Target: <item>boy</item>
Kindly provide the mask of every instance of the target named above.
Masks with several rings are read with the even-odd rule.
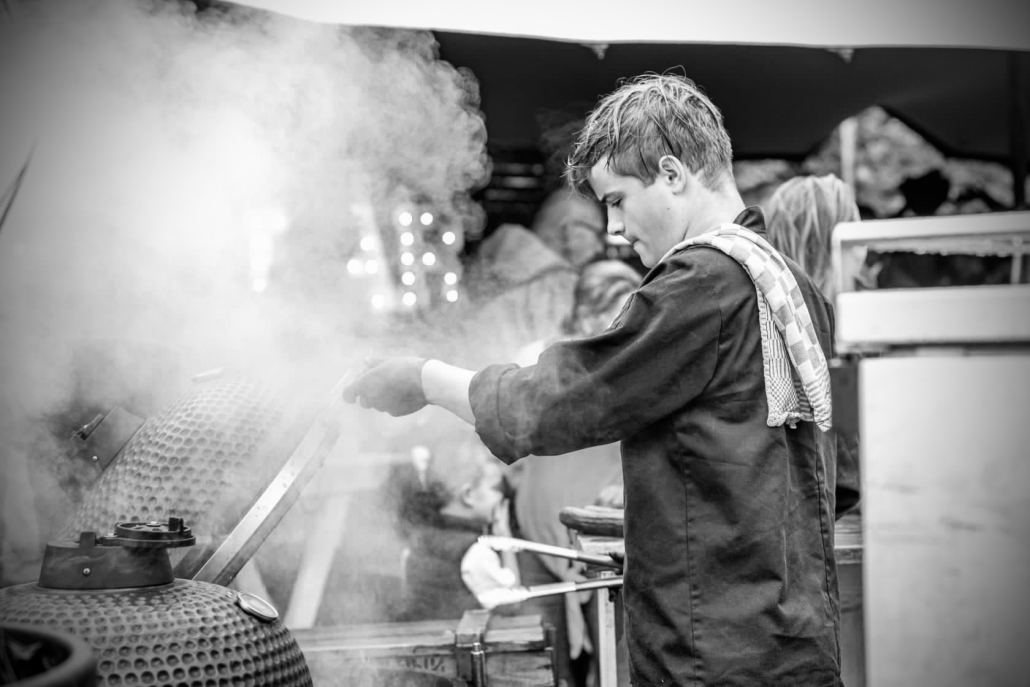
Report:
[[[533,366],[496,365],[475,373],[432,360],[392,359],[369,369],[345,391],[345,399],[397,415],[413,412],[429,402],[444,407],[471,423],[495,456],[508,463],[528,454],[551,455],[621,440],[625,491],[625,603],[633,685],[836,685],[840,683],[838,591],[833,546],[833,441],[829,433],[829,388],[826,367],[833,327],[831,306],[795,264],[784,261],[762,238],[765,223],[759,208],[745,208],[732,178],[730,141],[717,108],[684,77],[649,75],[626,84],[602,100],[588,118],[569,163],[568,177],[577,190],[593,193],[608,206],[608,233],[626,237],[650,271],[613,326],[597,337],[551,345]]]

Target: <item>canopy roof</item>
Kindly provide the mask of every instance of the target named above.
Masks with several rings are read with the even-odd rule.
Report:
[[[1030,4],[998,0],[863,0],[859,2],[828,2],[824,0],[637,0],[631,3],[593,0],[523,0],[505,3],[462,0],[427,2],[420,0],[378,0],[372,3],[349,0],[241,0],[245,4],[309,20],[339,24],[429,29],[442,31],[530,37],[579,42],[628,43],[650,42],[802,45],[827,47],[928,46],[1030,50]]]
[[[557,111],[573,116],[584,114],[623,77],[678,68],[697,82],[724,112],[738,158],[800,158],[810,153],[842,119],[877,104],[912,126],[948,156],[1004,161],[1011,156],[1012,78],[1015,65],[1030,65],[1030,4],[1002,0],[868,0],[843,4],[816,0],[726,0],[719,2],[641,0],[631,3],[576,0],[524,0],[515,4],[462,0],[439,3],[397,0],[358,3],[347,0],[240,0],[244,4],[311,20],[341,24],[432,29],[440,42],[442,59],[471,69],[479,80],[490,141],[495,146],[530,149],[539,145],[542,119]],[[1030,95],[1022,88],[1023,107],[1030,110]]]
[[[723,111],[738,157],[800,158],[810,153],[841,120],[871,105],[881,105],[910,125],[948,155],[994,160],[1009,156],[1008,113],[1008,54],[992,50],[914,48],[874,48],[857,50],[849,57],[820,48],[765,46],[674,44],[620,44],[610,46],[600,61],[592,51],[580,45],[535,39],[438,33],[442,57],[455,64],[468,67],[478,76],[491,143],[505,146],[535,145],[540,135],[540,120],[554,110],[584,115],[600,96],[612,90],[620,78],[678,68],[696,81]]]

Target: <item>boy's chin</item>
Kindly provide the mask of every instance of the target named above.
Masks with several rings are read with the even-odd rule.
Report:
[[[635,251],[640,259],[641,263],[648,269],[653,268],[657,262],[657,260],[652,259],[652,257],[645,252],[641,251]]]

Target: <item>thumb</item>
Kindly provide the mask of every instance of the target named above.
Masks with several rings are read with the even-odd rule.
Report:
[[[353,403],[362,395],[365,389],[365,382],[367,373],[385,362],[384,358],[370,355],[363,359],[363,369],[352,382],[345,387],[342,395],[344,402]]]
[[[364,387],[363,381],[364,379],[364,373],[344,388],[342,395],[343,400],[348,403],[354,403],[359,395],[361,395]]]

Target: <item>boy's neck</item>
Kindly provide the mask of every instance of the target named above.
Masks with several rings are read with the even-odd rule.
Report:
[[[733,222],[745,209],[745,205],[739,193],[734,184],[729,183],[705,195],[697,205],[691,215],[686,234],[684,240],[691,239],[711,231],[721,224]]]

